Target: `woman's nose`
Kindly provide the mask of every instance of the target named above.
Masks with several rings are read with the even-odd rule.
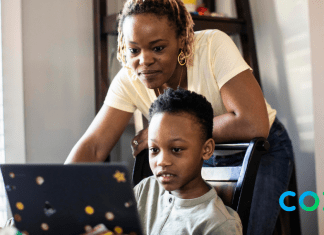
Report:
[[[139,65],[143,65],[148,66],[152,64],[153,62],[154,64],[154,59],[151,53],[149,52],[145,52],[144,50],[141,54],[139,63],[141,64]]]

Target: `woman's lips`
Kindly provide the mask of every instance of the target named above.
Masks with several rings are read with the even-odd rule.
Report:
[[[158,74],[162,73],[159,71],[152,71],[148,72],[143,72],[139,73],[139,76],[141,76],[145,78],[146,79],[150,79],[155,78]]]

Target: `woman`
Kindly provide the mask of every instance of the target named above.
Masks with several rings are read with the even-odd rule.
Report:
[[[120,15],[118,43],[118,59],[122,62],[123,67],[113,80],[108,92],[105,103],[84,135],[73,148],[66,162],[104,161],[120,137],[136,108],[147,117],[150,104],[168,87],[175,89],[179,87],[197,92],[205,96],[212,104],[214,112],[214,121],[213,138],[216,143],[236,141],[248,141],[255,137],[267,137],[271,146],[269,153],[262,158],[256,182],[248,232],[250,234],[272,234],[280,207],[278,201],[281,194],[286,190],[292,169],[293,158],[291,142],[283,126],[276,118],[276,111],[265,102],[262,92],[252,73],[251,69],[244,60],[233,42],[226,34],[216,30],[210,30],[193,33],[193,20],[181,0],[127,0]],[[133,155],[135,156],[148,146],[147,141],[147,129],[144,129],[135,136],[132,142]],[[217,156],[204,164],[212,166],[229,164],[225,161],[241,164],[242,159],[239,155],[221,159],[221,162]]]

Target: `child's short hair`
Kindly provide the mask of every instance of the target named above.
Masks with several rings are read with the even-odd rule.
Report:
[[[170,113],[174,114],[181,113],[188,113],[196,117],[197,121],[201,126],[203,136],[207,139],[212,138],[213,124],[213,111],[211,103],[203,96],[194,92],[182,89],[173,90],[169,88],[153,102],[149,110],[150,121],[154,115],[158,113]]]

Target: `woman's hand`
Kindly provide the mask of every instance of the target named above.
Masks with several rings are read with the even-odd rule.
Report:
[[[136,136],[132,139],[131,143],[132,153],[134,158],[143,150],[148,148],[148,128],[146,128],[138,132]]]

